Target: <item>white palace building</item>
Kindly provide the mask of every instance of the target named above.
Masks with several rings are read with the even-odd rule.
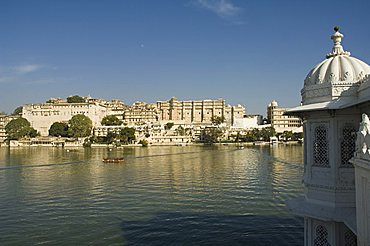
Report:
[[[295,213],[304,217],[304,245],[325,246],[346,245],[370,245],[370,122],[368,116],[370,112],[370,66],[363,62],[351,56],[349,52],[343,50],[341,43],[343,36],[336,27],[335,32],[331,37],[334,43],[332,51],[326,55],[326,59],[313,68],[306,77],[301,93],[302,97],[302,105],[287,111],[289,115],[299,116],[303,119],[304,135],[304,175],[303,179],[304,191],[304,196],[288,202],[288,207]]]

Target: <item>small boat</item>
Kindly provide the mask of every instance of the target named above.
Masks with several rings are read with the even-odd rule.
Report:
[[[186,146],[188,144],[184,143],[177,143],[174,145],[178,146],[183,147],[181,146]]]
[[[103,162],[108,163],[116,163],[123,162],[124,160],[124,158],[122,157],[118,158],[103,158]]]
[[[66,149],[66,152],[78,152],[80,150],[76,149]]]

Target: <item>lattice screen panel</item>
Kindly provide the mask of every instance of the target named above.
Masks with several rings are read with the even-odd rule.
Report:
[[[341,151],[341,162],[340,167],[353,167],[353,166],[349,161],[353,156],[355,151],[355,147],[356,135],[355,136],[356,131],[355,127],[352,125],[348,124],[343,127],[342,132]]]
[[[315,233],[314,246],[330,246],[330,243],[328,241],[328,232],[326,228],[327,227],[321,226],[323,225],[318,225],[316,228]]]
[[[319,125],[315,127],[314,132],[313,149],[314,161],[313,165],[315,166],[324,167],[330,167],[329,162],[329,153],[328,132],[328,127],[325,125]]]

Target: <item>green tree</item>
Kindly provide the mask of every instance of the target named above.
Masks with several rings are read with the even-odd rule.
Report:
[[[70,103],[85,103],[85,99],[80,96],[76,95],[68,97],[67,98],[67,102]]]
[[[68,131],[69,127],[67,123],[59,122],[54,122],[51,126],[49,130],[49,135],[51,136],[55,136],[68,137]]]
[[[69,121],[69,135],[73,137],[86,137],[91,135],[92,126],[92,122],[89,117],[86,116],[81,114],[80,114],[73,116]]]
[[[18,118],[10,121],[5,127],[6,132],[8,141],[9,140],[17,140],[23,137],[35,137],[38,135],[37,131],[33,128],[31,126],[27,119],[23,118]]]
[[[174,125],[174,123],[172,122],[168,122],[167,124],[166,122],[165,128],[166,130],[170,130]]]
[[[33,138],[41,135],[37,132],[37,130],[31,127],[30,127],[29,131],[27,135],[29,137]]]
[[[87,138],[84,140],[83,147],[88,148],[90,148],[92,143],[90,140],[90,139]]]
[[[22,115],[23,110],[23,106],[21,106],[17,107],[13,112],[12,115]]]
[[[212,124],[217,125],[217,126],[222,124],[223,122],[224,124],[225,118],[222,116],[212,116],[211,119]]]
[[[100,136],[94,136],[94,135],[90,137],[89,136],[88,140],[84,140],[87,142],[87,141],[91,143],[106,144],[107,140],[106,137]]]
[[[115,115],[110,115],[106,116],[102,119],[101,124],[105,126],[118,126],[122,124],[122,121],[118,119]]]
[[[105,138],[105,143],[108,144],[112,144],[115,140],[117,136],[117,134],[113,132],[108,132],[106,137]]]
[[[147,140],[140,140],[139,143],[140,145],[141,143],[142,147],[148,147],[149,143]]]
[[[206,128],[203,132],[203,139],[204,143],[211,144],[218,142],[219,138],[222,137],[223,133],[222,129],[214,127],[208,127],[210,128]]]
[[[245,139],[248,142],[253,142],[257,141],[261,139],[261,131],[256,128],[253,129],[246,134]]]
[[[238,131],[235,137],[235,142],[238,142],[236,143],[240,142],[241,138],[240,132]]]
[[[293,133],[293,135],[292,140],[295,141],[302,140],[304,136],[303,133],[304,132],[296,132],[298,133]]]
[[[180,126],[175,129],[177,130],[175,130],[178,135],[183,136],[185,135],[185,129],[181,126]]]
[[[266,141],[270,141],[270,137],[275,136],[276,134],[275,129],[272,127],[266,127],[261,130],[261,136],[262,140]]]
[[[285,141],[293,140],[293,136],[294,136],[292,131],[284,131],[281,135],[282,139],[283,137]]]

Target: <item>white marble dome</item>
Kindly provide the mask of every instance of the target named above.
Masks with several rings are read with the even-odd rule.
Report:
[[[339,27],[334,28],[335,32],[331,37],[334,43],[332,51],[326,55],[326,59],[314,67],[305,78],[304,83],[304,87],[301,92],[302,96],[302,103],[307,104],[328,101],[343,96],[350,96],[355,92],[354,88],[349,88],[353,85],[357,86],[370,75],[370,66],[364,62],[351,56],[350,52],[344,51],[342,46],[341,41],[344,36],[339,31]]]
[[[337,82],[350,82],[355,83],[360,81],[364,79],[366,75],[370,74],[370,66],[358,59],[347,55],[335,55],[337,56],[332,56],[326,59],[313,68],[307,76],[305,80],[305,85],[311,85],[324,83]]]
[[[278,106],[278,104],[276,100],[273,100],[269,105],[269,106],[276,107]]]

